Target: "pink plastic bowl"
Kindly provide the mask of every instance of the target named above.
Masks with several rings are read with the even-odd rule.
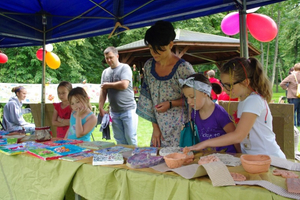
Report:
[[[170,168],[177,168],[182,166],[186,158],[186,154],[180,153],[171,153],[173,154],[169,154],[165,156],[164,155],[164,159],[166,163],[166,165]]]
[[[270,166],[271,160],[271,158],[267,155],[258,155],[243,154],[240,158],[243,168],[249,173],[259,173],[268,172]]]

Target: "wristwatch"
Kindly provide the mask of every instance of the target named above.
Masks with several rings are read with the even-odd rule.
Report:
[[[170,107],[169,109],[173,108],[172,107],[172,101],[169,101]]]

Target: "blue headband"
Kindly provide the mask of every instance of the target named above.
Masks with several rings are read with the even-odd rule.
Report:
[[[19,92],[22,88],[23,89],[25,88],[21,86],[20,88],[19,86],[19,88],[15,90],[15,93]]]

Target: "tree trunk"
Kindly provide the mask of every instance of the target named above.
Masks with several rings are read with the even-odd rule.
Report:
[[[260,46],[261,56],[261,60],[262,66],[264,62],[264,53],[263,42],[260,42]],[[267,74],[266,70],[264,70],[265,74]],[[263,67],[263,69],[265,69],[264,66]]]
[[[273,64],[272,77],[272,87],[274,84],[275,76],[275,72],[277,63],[278,49],[278,34],[277,34],[275,42],[275,51]],[[278,10],[277,23],[278,31],[279,33],[280,21],[280,10]],[[279,78],[277,77],[276,77],[277,79]],[[275,82],[278,83],[278,81]]]
[[[268,73],[268,66],[269,54],[270,44],[268,41],[267,49],[266,58],[265,70],[266,76]]]

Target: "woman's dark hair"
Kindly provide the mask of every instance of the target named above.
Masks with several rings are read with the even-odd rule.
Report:
[[[249,85],[251,90],[253,90],[259,94],[266,99],[267,102],[271,102],[270,101],[272,97],[272,91],[271,84],[264,72],[262,67],[259,61],[255,58],[249,58],[249,59],[237,57],[232,59],[223,65],[220,69],[220,73],[223,74],[229,74],[229,76],[231,76],[234,81],[242,81],[246,79],[249,79],[250,81]]]
[[[147,30],[144,38],[144,42],[148,47],[149,43],[152,47],[154,52],[158,54],[158,50],[161,51],[165,51],[160,47],[168,45],[169,43],[175,39],[176,35],[173,25],[170,22],[166,21],[157,21],[156,23]]]
[[[222,92],[222,88],[221,88],[220,84],[216,83],[211,83],[207,77],[201,73],[196,73],[194,74],[193,74],[187,77],[187,78],[194,77],[195,82],[196,81],[199,81],[211,86],[212,86],[212,90],[217,94],[220,94]],[[186,85],[182,88],[187,87]]]

